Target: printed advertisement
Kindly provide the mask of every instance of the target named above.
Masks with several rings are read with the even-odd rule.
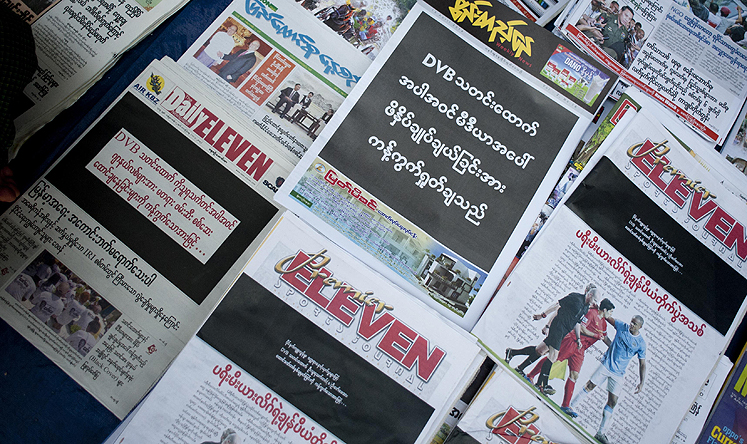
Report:
[[[474,325],[550,192],[591,118],[580,110],[564,107],[559,96],[546,88],[538,91],[519,70],[483,53],[469,35],[444,20],[437,12],[430,13],[417,4],[385,51],[376,60],[353,95],[318,140],[310,153],[300,162],[277,195],[277,200],[347,249],[392,280],[467,330]]]
[[[718,30],[696,16],[689,10],[672,1],[663,2],[618,0],[588,0],[576,6],[574,13],[569,16],[562,30],[573,42],[605,64],[627,82],[646,92],[691,125],[708,139],[722,145],[747,96],[747,50],[737,45],[730,35]]]
[[[264,232],[278,209],[269,201],[273,193],[264,183],[271,177],[285,177],[289,168],[275,152],[261,151],[241,136],[252,134],[162,64],[155,61],[36,184],[0,218],[0,289],[0,316],[121,419],[144,395],[209,314],[251,255],[254,240]],[[180,110],[192,112],[195,124],[189,125],[173,114],[173,94],[181,94]],[[229,159],[243,147],[245,153],[235,165]],[[225,153],[225,159],[213,153],[214,149]]]
[[[287,212],[260,248],[216,310],[164,376],[123,433],[121,443],[150,441],[163,442],[203,442],[217,439],[228,430],[237,435],[237,442],[328,443],[429,442],[485,358],[472,337],[446,323],[428,308],[401,291]]]
[[[492,51],[519,70],[531,76],[529,80],[534,82],[535,88],[542,90],[550,89],[560,94],[568,102],[594,116],[617,81],[617,75],[591,57],[567,45],[566,41],[530,21],[499,2],[455,0],[428,0],[427,3],[481,42]]]
[[[256,132],[265,134],[273,147],[286,152],[289,159],[296,163],[330,120],[372,61],[350,45],[345,45],[333,31],[301,10],[290,0],[274,0],[274,3],[259,0],[237,1],[229,6],[182,56],[178,64],[248,118]]]
[[[37,19],[32,25],[32,29],[38,62],[38,68],[31,81],[24,89],[24,96],[18,109],[23,112],[15,120],[17,146],[39,128],[48,122],[86,91],[100,75],[112,65],[120,55],[186,2],[175,0],[126,0],[109,3],[101,1],[94,3],[83,0],[73,0],[58,3]],[[44,0],[32,0],[25,3],[36,13],[46,8]]]
[[[505,364],[531,383],[531,387],[570,424],[600,443],[631,443],[670,442],[681,421],[724,350],[743,315],[747,281],[743,265],[747,258],[747,245],[741,220],[747,220],[742,201],[732,194],[668,133],[644,107],[625,128],[618,122],[615,142],[595,164],[588,164],[564,203],[555,211],[472,332]],[[550,381],[560,377],[561,385]]]

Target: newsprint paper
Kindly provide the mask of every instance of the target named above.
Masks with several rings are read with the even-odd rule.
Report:
[[[181,65],[209,88],[248,117],[257,130],[267,134],[275,146],[288,152],[297,163],[372,62],[351,45],[345,44],[341,37],[290,0],[275,0],[271,2],[258,0],[235,0],[178,60]]]
[[[541,384],[543,361],[531,352],[541,350],[540,343],[560,351],[557,361],[567,361],[570,383],[553,383],[553,390],[544,389],[545,401],[572,425],[591,437],[604,434],[611,442],[623,444],[669,442],[744,315],[744,299],[747,292],[747,238],[744,227],[747,216],[742,200],[728,191],[643,107],[627,126],[620,122],[610,136],[612,147],[587,166],[564,204],[558,207],[472,331],[502,361],[523,372],[534,383]],[[564,378],[565,367],[557,363],[546,370]],[[578,342],[574,325],[579,318],[582,326]]]
[[[146,442],[191,444],[204,442],[341,444],[345,442],[380,444],[389,443],[428,443],[485,358],[474,339],[392,284],[288,212],[271,232],[227,295],[149,395],[117,442],[121,444]],[[235,435],[232,441],[220,440],[227,435]]]
[[[203,93],[163,64],[154,61],[49,171],[0,218],[0,316],[44,353],[119,418],[123,418],[143,396],[202,323],[251,256],[248,247],[278,211],[270,201],[277,178],[284,178],[291,167],[277,153],[265,150],[263,142],[225,111],[229,107],[207,99]]]
[[[38,62],[38,68],[31,81],[24,89],[22,108],[23,112],[15,121],[17,146],[39,128],[71,104],[113,64],[124,51],[136,43],[186,2],[181,0],[120,0],[112,1],[66,0],[56,4],[33,23],[32,28]],[[11,7],[35,16],[53,2],[48,0],[1,0]]]
[[[357,88],[275,196],[281,203],[388,278],[467,330],[474,325],[540,210],[593,114],[519,67],[523,62],[506,60],[426,6],[416,5],[362,80]],[[568,51],[558,59],[571,58],[599,77],[599,69]],[[523,48],[518,56],[534,62],[537,72],[548,59],[533,60]],[[544,53],[550,59],[560,43],[556,38],[553,47]],[[600,90],[588,96],[587,103],[597,101]],[[530,31],[547,32],[530,23]]]
[[[672,0],[656,1],[617,0],[613,1],[584,0],[575,6],[574,12],[567,18],[563,30],[569,39],[602,62],[620,76],[622,80],[643,90],[686,121],[707,138],[722,145],[747,96],[747,50],[734,43],[730,37],[715,29]]]

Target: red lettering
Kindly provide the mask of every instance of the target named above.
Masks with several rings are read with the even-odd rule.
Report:
[[[237,164],[241,169],[245,171],[249,169],[249,165],[246,163],[253,161],[257,153],[260,153],[259,149],[254,146],[250,144],[249,148],[244,154]]]
[[[688,215],[697,222],[717,207],[716,203],[712,200],[710,200],[705,203],[701,205],[703,194],[702,192],[695,192],[689,209]]]
[[[724,242],[727,248],[731,249],[736,243],[736,252],[737,256],[743,260],[747,260],[747,238],[745,238],[744,227],[741,223],[737,222],[729,232]]]
[[[206,119],[195,127],[194,132],[202,138],[205,138],[205,130],[209,129],[218,119],[215,115],[206,109],[203,109],[202,112],[206,117]]]
[[[631,162],[639,168],[644,174],[649,175],[654,166],[656,158],[652,152],[650,152],[647,154],[639,157],[635,157],[631,158]],[[654,144],[650,140],[646,140],[646,142],[639,148],[638,152],[653,151]]]
[[[707,222],[704,228],[716,238],[723,243],[732,226],[735,221],[735,219],[718,206],[714,213]]]
[[[665,194],[676,204],[681,208],[683,208],[687,198],[688,198],[692,191],[685,184],[686,180],[678,177],[674,177],[665,190]]]
[[[271,165],[272,165],[273,161],[272,159],[267,157],[264,153],[260,152],[259,156],[253,163],[246,171],[251,176],[256,180],[259,180]]]
[[[233,143],[226,153],[226,158],[233,162],[237,159],[239,155],[245,151],[251,144],[248,140],[242,140],[242,136],[237,134],[236,138],[235,138]]]
[[[218,120],[218,121],[213,127],[209,133],[205,138],[205,139],[210,145],[214,145],[215,144],[215,140],[214,139],[218,132],[225,124],[222,120]]]
[[[305,267],[301,267],[298,271],[291,273],[283,273],[280,278],[300,292],[305,294],[311,280],[311,272]],[[298,254],[286,269],[287,270],[291,270],[296,268],[308,261],[311,258],[303,252],[299,252]],[[303,280],[299,279],[299,277],[305,279]]]
[[[307,289],[303,293],[310,298],[316,303],[322,307],[326,309],[330,301],[323,295],[321,293],[325,286],[323,282],[325,278],[332,274],[327,270],[323,268],[319,271],[326,276],[318,275],[311,283]]]
[[[418,361],[417,375],[427,382],[445,355],[445,351],[436,346],[430,354],[428,340],[418,335],[413,345],[407,353],[401,363],[407,368],[411,369],[415,362]]]
[[[399,362],[401,362],[417,336],[417,333],[398,320],[395,320],[378,344],[378,347],[393,358]]]
[[[389,326],[396,319],[389,313],[385,312],[380,315],[378,319],[373,320],[375,313],[375,305],[365,305],[361,317],[360,324],[358,330],[358,334],[368,341],[374,336]]]
[[[340,288],[335,295],[326,308],[329,313],[348,326],[352,323],[353,317],[360,308],[360,305],[348,297],[349,292],[346,292],[344,288]]]
[[[213,145],[218,151],[222,153],[226,148],[226,144],[230,143],[232,136],[237,135],[236,131],[230,127],[227,127],[226,129],[219,138]],[[237,136],[238,139],[242,136]]]
[[[665,157],[662,157],[660,162],[656,164],[653,169],[648,175],[649,179],[660,189],[663,191],[666,189],[668,184],[660,178],[663,173],[663,169],[666,161],[667,165],[668,163]]]
[[[617,125],[619,121],[624,115],[628,109],[632,109],[637,110],[637,108],[629,99],[624,99],[624,100],[610,120],[613,125]]]

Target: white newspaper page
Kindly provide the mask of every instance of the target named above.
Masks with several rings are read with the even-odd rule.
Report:
[[[209,319],[168,370],[117,442],[122,443],[173,443],[227,442],[222,437],[235,434],[234,443],[428,443],[476,372],[484,357],[474,339],[383,278],[291,214],[286,213]]]
[[[472,402],[455,429],[446,440],[446,444],[455,444],[530,443],[534,442],[547,443],[580,444],[584,441],[573,433],[556,414],[520,382],[517,377],[499,366]]]
[[[649,94],[691,125],[709,139],[722,145],[747,96],[747,50],[739,46],[729,37],[695,16],[687,9],[672,1],[586,0],[578,4],[563,28],[566,35],[576,44],[605,64],[625,81]]]
[[[747,243],[743,223],[747,218],[743,201],[721,185],[721,179],[714,176],[643,108],[623,130],[621,126],[614,143],[595,165],[587,167],[564,204],[557,209],[472,331],[495,355],[542,390],[545,401],[574,426],[599,442],[630,443],[670,442],[689,407],[723,351],[744,314],[744,298],[747,293],[746,269]],[[559,376],[560,382],[547,380]]]
[[[692,444],[696,443],[719,393],[727,377],[732,369],[733,365],[728,357],[722,355],[712,373],[699,392],[696,398],[691,405],[687,414],[683,419],[673,439],[670,444]]]
[[[0,217],[0,316],[121,419],[143,396],[202,323],[241,270],[252,253],[251,243],[265,232],[277,209],[270,201],[274,185],[288,173],[290,167],[279,154],[265,148],[239,121],[233,120],[223,107],[211,104],[195,87],[157,61],[152,64],[37,183]]]
[[[466,329],[473,327],[571,155],[591,116],[558,96],[550,88],[492,52],[440,15],[417,4],[362,82],[331,123],[277,194],[277,200],[396,283]]]
[[[85,0],[66,0],[58,3],[33,23],[32,28],[39,68],[24,90],[24,112],[15,120],[16,132],[16,144],[20,143],[79,97],[126,50],[186,2],[179,0],[125,0],[89,2]]]
[[[237,0],[230,5],[180,58],[179,63],[189,72],[251,120],[256,131],[267,134],[276,147],[281,147],[298,161],[331,118],[371,63],[367,57],[341,40],[337,34],[317,20],[310,17],[291,0],[276,0],[272,3],[258,0]]]

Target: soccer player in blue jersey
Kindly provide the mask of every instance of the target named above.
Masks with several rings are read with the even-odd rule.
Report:
[[[615,338],[604,355],[602,362],[591,377],[582,391],[577,394],[571,402],[570,408],[563,411],[573,417],[578,416],[572,409],[582,400],[597,386],[607,381],[608,400],[604,408],[601,423],[594,438],[602,444],[608,444],[609,442],[605,434],[606,427],[613,414],[623,382],[623,378],[627,367],[633,356],[638,355],[639,371],[639,377],[640,381],[635,390],[635,395],[642,391],[645,379],[646,369],[645,359],[646,355],[646,344],[640,332],[644,322],[643,318],[639,315],[635,315],[628,324],[610,317],[606,318],[608,322],[614,326],[616,330]]]

